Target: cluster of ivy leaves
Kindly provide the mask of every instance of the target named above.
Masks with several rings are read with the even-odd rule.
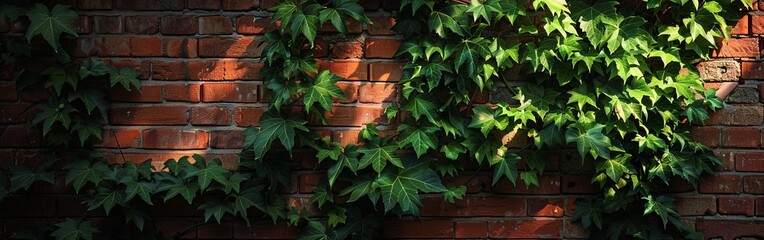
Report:
[[[400,83],[401,100],[385,110],[388,117],[398,119],[397,134],[382,137],[371,124],[360,133],[363,144],[342,146],[308,132],[305,119],[294,114],[295,103],[302,97],[305,113],[323,120],[323,112],[330,110],[331,98],[341,98],[341,93],[332,86],[336,78],[325,72],[317,73],[311,52],[303,46],[313,45],[317,24],[323,24],[334,11],[322,9],[317,1],[281,1],[275,9],[274,21],[281,21],[281,28],[266,35],[264,84],[271,93],[271,105],[261,124],[247,132],[244,151],[251,161],[266,162],[265,153],[276,139],[289,151],[298,143],[314,148],[327,177],[314,190],[313,203],[320,208],[331,201],[328,225],[316,219],[290,215],[290,219],[308,219],[305,239],[327,239],[348,237],[338,233],[351,217],[345,206],[363,209],[354,218],[361,219],[364,213],[417,215],[421,204],[419,193],[442,193],[446,200],[461,198],[467,188],[444,177],[463,174],[460,170],[467,160],[493,169],[493,185],[505,178],[515,185],[518,177],[527,185],[537,185],[546,163],[544,153],[549,149],[574,148],[583,163],[592,162],[592,181],[601,187],[603,193],[594,198],[579,200],[573,218],[592,231],[593,238],[701,238],[700,234],[681,221],[671,197],[660,192],[672,178],[681,178],[694,185],[701,174],[712,173],[720,161],[708,148],[690,138],[689,128],[708,119],[708,111],[722,106],[714,90],[705,90],[693,64],[707,57],[718,39],[729,37],[729,22],[736,21],[741,10],[752,6],[749,0],[690,1],[686,0],[609,1],[603,0],[472,0],[468,4],[443,0],[403,0],[396,14],[394,30],[406,38],[396,56],[408,60]],[[521,149],[510,149],[502,144],[501,137],[511,131],[526,132],[532,143]],[[487,105],[475,105],[476,93],[498,90],[513,94],[511,101],[499,100]],[[337,9],[353,1],[331,1]],[[518,157],[519,150],[532,152],[525,158]],[[356,20],[366,20],[353,14],[346,14]],[[361,231],[355,237],[370,236]]]

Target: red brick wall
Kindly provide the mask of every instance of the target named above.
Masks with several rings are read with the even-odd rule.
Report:
[[[233,166],[242,141],[240,134],[244,127],[257,124],[268,98],[259,94],[263,84],[259,76],[260,36],[273,28],[266,8],[276,4],[274,0],[112,0],[68,0],[80,14],[77,57],[99,57],[117,65],[134,67],[142,72],[143,87],[140,92],[115,91],[110,94],[111,108],[99,150],[112,162],[154,160],[157,167],[163,160],[197,153],[210,157],[221,157],[229,168]],[[699,66],[709,85],[715,87],[740,84],[726,99],[725,108],[714,114],[707,124],[694,130],[693,136],[715,149],[725,164],[719,174],[702,180],[697,191],[686,185],[675,184],[667,191],[676,192],[680,213],[709,237],[761,236],[764,225],[764,142],[764,104],[764,62],[760,61],[764,47],[764,12],[751,11],[733,29],[733,39],[723,42],[711,61]],[[390,219],[384,223],[381,238],[583,238],[588,235],[576,224],[570,221],[575,198],[600,191],[590,184],[590,176],[575,174],[580,162],[561,155],[555,157],[535,188],[515,187],[506,182],[490,188],[490,172],[481,173],[468,184],[468,196],[454,204],[443,203],[437,195],[424,197],[421,221]],[[350,23],[348,38],[328,38],[317,42],[318,65],[346,79],[338,84],[349,98],[337,102],[328,119],[329,126],[311,125],[343,144],[356,142],[358,132],[365,123],[387,124],[382,109],[396,98],[394,85],[401,75],[401,62],[392,58],[401,41],[389,29],[394,23],[389,11],[396,8],[395,1],[365,0],[364,5],[375,25]],[[0,81],[0,124],[7,127],[0,137],[0,165],[7,166],[13,161],[36,162],[43,155],[35,151],[42,143],[40,133],[26,125],[32,114],[20,114],[29,103],[45,99],[42,93],[15,94],[13,81]],[[67,187],[61,185],[32,189],[55,197],[45,196],[7,200],[0,209],[0,225],[4,229],[28,222],[55,217],[79,217],[85,208]],[[257,222],[250,229],[241,222],[227,221],[221,225],[209,224],[187,233],[183,238],[293,238],[297,231],[280,222],[275,228],[269,221]],[[204,221],[200,212],[182,202],[170,202],[151,209],[158,225],[168,236]],[[293,167],[292,187],[282,191],[294,201],[304,201],[321,175],[313,169],[313,153],[298,150],[295,155],[305,163]],[[16,26],[3,21],[0,31],[14,30]],[[334,35],[333,29],[323,28],[320,35]],[[94,212],[87,215],[98,217],[104,213]],[[764,2],[757,5],[764,10]]]

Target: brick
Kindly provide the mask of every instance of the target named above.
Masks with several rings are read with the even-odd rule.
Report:
[[[226,126],[231,124],[231,117],[232,115],[228,108],[222,107],[191,107],[191,119],[190,121],[192,125],[209,125]]]
[[[104,129],[102,133],[102,137],[100,141],[95,146],[110,148],[131,148],[139,146],[141,133],[138,129]]]
[[[326,113],[327,122],[329,126],[354,126],[359,127],[369,123],[373,123],[385,125],[389,123],[383,111],[384,111],[383,107],[373,106],[334,106],[331,112]],[[321,125],[317,119],[311,119],[310,123],[316,125]]]
[[[716,156],[720,158],[722,164],[721,165],[719,169],[719,170],[724,171],[730,171],[734,170],[735,166],[734,153],[729,151],[725,151],[715,150],[714,153]]]
[[[197,231],[190,231],[186,232],[189,226],[195,226],[199,223],[191,219],[186,218],[182,219],[172,218],[174,219],[152,219],[154,224],[156,225],[156,229],[164,236],[175,236],[192,239],[197,238]],[[179,235],[183,232],[182,236]],[[168,203],[163,205],[169,205]]]
[[[314,44],[313,49],[312,51],[314,56],[313,57],[321,58],[325,58],[329,56],[329,44],[325,41],[321,39],[317,39]],[[310,46],[311,45],[307,44],[306,43],[305,48],[309,48]]]
[[[161,18],[161,28],[160,30],[163,35],[193,35],[197,33],[197,21],[196,17],[190,16],[167,16]]]
[[[134,90],[128,91],[121,87],[111,88],[108,97],[110,101],[123,102],[129,102],[152,103],[159,103],[163,101],[163,95],[162,86],[158,85],[143,85],[140,90]]]
[[[362,84],[359,89],[359,101],[363,103],[375,103],[392,102],[396,100],[397,96],[397,88],[395,84]]]
[[[487,222],[483,221],[459,221],[454,223],[455,227],[454,238],[488,238],[488,226]]]
[[[724,81],[738,81],[741,76],[741,65],[738,61],[722,60],[714,60],[710,61],[704,61],[695,65],[702,79],[707,82]]]
[[[543,175],[538,177],[539,186],[531,186],[527,187],[522,179],[518,179],[517,184],[515,185],[506,179],[502,179],[495,187],[494,192],[498,193],[511,194],[559,194],[561,191],[560,183],[561,185],[560,177],[558,176]]]
[[[166,84],[163,86],[166,95],[164,99],[168,101],[189,102],[200,102],[201,96],[201,84]]]
[[[754,199],[750,197],[728,196],[720,196],[719,199],[719,213],[726,215],[740,215],[753,216],[755,211],[754,204]]]
[[[395,55],[402,42],[398,39],[393,39],[371,38],[367,38],[365,42],[365,54],[366,58],[393,58]]]
[[[454,223],[450,220],[426,219],[415,221],[399,219],[394,220],[387,220],[383,223],[386,229],[396,229],[393,231],[382,231],[382,237],[385,238],[399,239],[404,238],[423,239],[428,238],[453,238],[454,234]]]
[[[254,60],[238,60],[236,61],[221,61],[217,63],[223,66],[224,71],[223,80],[263,80],[259,73],[265,64]]]
[[[89,16],[79,16],[75,23],[75,29],[77,33],[82,34],[88,34],[93,32],[93,17]],[[7,29],[6,31],[2,31],[4,27],[5,29],[5,24],[4,19],[0,19],[0,32],[7,32]]]
[[[0,147],[12,147],[16,148],[31,147],[38,147],[44,145],[42,134],[40,130],[21,126],[7,126],[0,134]]]
[[[183,10],[186,5],[186,0],[115,0],[115,4],[117,8],[122,9],[149,11],[176,10]]]
[[[758,105],[744,105],[728,104],[722,108],[715,111],[705,123],[707,125],[742,126],[755,126],[762,125],[764,118],[764,106]]]
[[[210,134],[210,147],[217,149],[238,149],[242,148],[242,143],[244,139],[242,135],[242,131],[236,130],[222,130],[218,131],[212,131]]]
[[[163,38],[162,41],[162,55],[169,57],[194,58],[198,56],[198,52],[197,48],[198,44],[198,40],[190,38]]]
[[[118,16],[93,16],[94,30],[97,33],[121,33],[122,27],[122,19]]]
[[[748,79],[755,79],[759,80],[764,79],[764,62],[752,62],[742,61],[741,66],[742,78],[747,80]]]
[[[264,112],[264,108],[248,107],[236,107],[234,116],[234,120],[237,126],[242,127],[246,127],[251,125],[255,126],[259,125],[259,120]]]
[[[588,175],[563,175],[562,178],[562,193],[584,194],[593,193],[597,193],[601,192],[599,186],[591,182],[592,176]],[[580,166],[580,160],[579,163]]]
[[[731,34],[736,35],[746,35],[750,33],[749,28],[750,30],[750,19],[748,15],[743,15],[733,27],[731,31]],[[763,23],[764,23],[764,22],[760,22]]]
[[[4,93],[0,95],[0,101],[10,101],[12,102],[18,100],[18,94],[16,90],[16,84],[14,83],[3,83],[1,84],[0,85],[0,92]]]
[[[760,101],[759,90],[756,85],[740,85],[734,89],[725,99],[725,103],[757,103]]]
[[[108,10],[112,9],[113,5],[112,4],[112,0],[88,0],[86,1],[77,1],[77,8],[81,10]]]
[[[528,216],[545,217],[562,217],[564,213],[564,204],[562,199],[558,198],[531,198],[527,200],[528,204]]]
[[[360,42],[354,41],[352,42],[341,42],[333,44],[331,48],[332,58],[337,59],[363,58],[363,44]]]
[[[527,212],[526,201],[524,198],[490,197],[466,197],[463,199],[457,200],[453,203],[444,202],[441,198],[423,198],[423,207],[421,211],[421,216],[446,217],[456,217],[460,216],[479,217],[502,217],[525,216]]]
[[[336,129],[331,131],[331,137],[332,141],[337,143],[343,146],[350,144],[354,144],[357,145],[361,143],[362,142],[359,137],[359,134],[360,130],[343,130],[345,129],[339,130]]]
[[[31,104],[22,102],[23,103],[4,103],[0,104],[0,124],[17,124],[30,122],[39,111],[36,107]]]
[[[764,153],[758,152],[741,152],[735,154],[735,168],[737,171],[748,172],[764,172]]]
[[[184,106],[141,106],[139,107],[119,107],[111,108],[109,112],[109,123],[116,125],[185,125],[188,123],[189,115],[189,108]]]
[[[160,21],[159,17],[155,16],[126,16],[124,19],[124,27],[126,33],[139,34],[155,34],[159,32]]]
[[[300,184],[299,191],[301,193],[312,193],[315,186],[319,185],[318,184],[324,176],[323,174],[312,173],[309,173],[305,174],[300,174],[299,176],[299,180]]]
[[[233,24],[230,18],[223,16],[205,16],[203,17],[199,17],[198,22],[199,31],[198,29],[199,34],[231,34],[233,31]]]
[[[387,16],[371,16],[369,17],[373,24],[367,26],[367,30],[370,35],[393,35],[396,33],[392,29],[396,22],[395,18]]]
[[[192,80],[224,80],[225,76],[225,67],[222,62],[214,61],[193,61],[187,63],[188,73],[188,78]]]
[[[278,4],[279,1],[277,0],[261,0],[260,8],[264,10],[269,10],[269,11]]]
[[[366,63],[362,62],[354,61],[335,61],[317,60],[318,71],[327,70],[338,76],[347,80],[363,80],[367,79],[367,68]]]
[[[729,38],[731,39],[724,40],[719,43],[719,48],[714,51],[714,57],[732,57],[751,58],[755,58],[760,55],[759,48],[759,43],[758,38]]]
[[[142,135],[143,137],[143,142],[142,147],[149,149],[170,149],[181,150],[204,149],[208,148],[208,133],[201,130],[182,130],[171,128],[160,128],[156,129],[152,129],[144,130]]]
[[[218,10],[222,8],[222,4],[221,0],[187,0],[188,2],[188,8],[191,9],[214,10]]]
[[[243,11],[252,10],[256,9],[259,5],[259,0],[223,0],[223,9],[229,11]]]
[[[345,96],[345,99],[341,99],[335,98],[333,100],[334,102],[349,103],[356,102],[358,99],[359,90],[359,85],[351,83],[350,83],[338,82],[340,83],[336,83],[336,86],[340,88],[343,92]]]
[[[252,16],[239,16],[236,21],[236,29],[237,33],[242,34],[261,34],[272,31],[276,29],[275,25],[271,23],[271,17],[264,18],[260,18]]]
[[[82,57],[82,58],[86,57],[99,56],[100,54],[102,42],[102,38],[98,38],[78,37],[77,42],[73,55],[76,57]]]
[[[711,196],[681,196],[676,198],[676,204],[678,213],[682,216],[692,216],[715,215],[717,211],[717,201],[715,197]]]
[[[728,147],[743,148],[758,148],[760,140],[759,128],[741,127],[730,127],[722,129],[722,146]]]
[[[197,229],[197,239],[233,239],[233,222],[223,222],[218,224],[206,224],[200,225]],[[201,1],[207,1],[205,0],[198,0]]]
[[[563,239],[588,239],[591,234],[591,229],[584,229],[582,225],[581,225],[579,221],[574,222],[569,219],[565,219],[564,221],[563,228]]]
[[[756,34],[764,34],[764,16],[760,15],[752,15],[751,17],[750,15],[751,25],[751,33]],[[760,5],[762,4],[761,2]]]
[[[563,223],[562,220],[551,220],[534,219],[530,220],[512,220],[490,221],[488,226],[489,230],[489,237],[492,238],[557,238],[561,237],[561,231],[563,227]]]
[[[350,34],[352,34],[361,33],[363,29],[363,24],[360,22],[353,19],[348,19],[344,24],[346,31]],[[332,24],[328,22],[318,26],[318,31],[321,33],[337,33],[339,32],[336,27]]]
[[[382,62],[380,63],[373,63],[369,64],[369,80],[374,81],[387,81],[396,82],[401,79],[403,70],[402,69],[404,65],[403,63],[391,62]]]
[[[755,203],[756,207],[756,216],[764,216],[764,198],[760,198],[762,197],[758,198],[757,198]]]
[[[228,102],[251,103],[257,102],[257,90],[259,84],[249,83],[218,83],[214,84],[202,84],[202,92],[201,96],[202,102]]]
[[[691,132],[692,139],[696,140],[701,143],[707,146],[712,147],[718,147],[720,139],[721,133],[721,129],[714,127],[693,127],[690,132]]]
[[[140,79],[148,79],[150,75],[151,63],[150,61],[132,60],[112,60],[110,65],[111,65],[118,68],[130,67],[142,74],[137,77]]]
[[[236,38],[205,38],[199,39],[199,57],[233,57],[235,58],[244,57],[256,58],[260,56],[264,46],[258,47],[258,41],[253,37],[240,37]]]
[[[160,61],[153,61],[151,64],[151,78],[154,80],[183,80],[187,79],[186,72],[186,64],[183,62],[174,61],[170,62]]]
[[[100,55],[105,57],[110,56],[130,56],[130,37],[114,36],[106,36],[108,37],[103,37],[100,49]]]
[[[764,194],[764,176],[744,176],[743,179],[743,190],[745,193],[756,194]]]
[[[297,239],[299,231],[297,226],[290,226],[285,222],[278,222],[276,225],[271,222],[261,221],[254,221],[251,226],[246,226],[240,222],[234,223],[234,239],[256,239],[258,238],[263,239]]]
[[[699,182],[699,186],[698,191],[701,193],[740,193],[742,189],[741,182],[741,177],[736,175],[724,175],[718,174],[716,175],[711,175],[703,177]]]
[[[132,56],[144,57],[153,56],[162,56],[162,44],[160,38],[148,37],[135,37],[130,39],[130,51]]]

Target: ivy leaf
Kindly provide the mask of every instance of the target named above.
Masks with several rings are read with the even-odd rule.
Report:
[[[319,20],[320,24],[323,24],[328,21],[331,21],[332,25],[341,33],[343,34],[347,34],[347,31],[340,15],[337,9],[331,8],[325,8],[320,11],[319,16]]]
[[[333,228],[342,223],[346,223],[347,217],[346,213],[348,213],[346,209],[342,207],[337,206],[333,208],[327,213],[327,217],[329,218],[329,225]]]
[[[103,76],[109,73],[109,67],[101,60],[96,59],[92,58],[89,58],[83,61],[79,71],[79,75],[80,79],[84,79],[90,76]]]
[[[251,187],[246,189],[238,194],[234,194],[234,200],[233,215],[240,213],[242,217],[246,222],[249,226],[249,220],[247,212],[248,208],[254,207],[261,211],[266,211],[266,204],[262,194],[263,186],[259,186]]]
[[[92,227],[90,221],[86,221],[80,222],[76,220],[70,218],[66,218],[63,222],[56,224],[57,229],[50,235],[57,240],[93,240],[93,234],[99,232],[96,228]]]
[[[325,227],[321,222],[315,221],[309,221],[307,226],[305,228],[300,234],[297,239],[300,240],[329,240],[330,238]]]
[[[126,91],[131,91],[131,85],[136,89],[140,89],[141,84],[137,77],[141,75],[141,73],[130,67],[125,67],[119,69],[110,65],[109,73],[110,77],[110,86],[113,87],[117,84],[121,84]]]
[[[688,120],[692,123],[697,124],[703,124],[703,121],[709,118],[709,116],[708,112],[703,105],[699,102],[694,102],[692,103],[687,106],[682,114],[682,116],[686,116]]]
[[[126,200],[123,191],[118,191],[114,189],[103,187],[99,187],[97,193],[94,197],[87,201],[89,207],[88,210],[92,210],[102,207],[107,215],[109,214],[111,209],[118,204],[123,205]]]
[[[61,34],[66,33],[76,37],[77,33],[73,25],[78,16],[76,12],[70,10],[68,6],[57,4],[49,11],[45,5],[37,3],[32,8],[26,11],[26,15],[29,17],[30,23],[25,36],[30,43],[34,35],[41,35],[57,53],[60,49],[59,38]]]
[[[69,70],[59,67],[49,67],[39,74],[50,76],[49,80],[45,84],[46,87],[53,87],[57,94],[60,95],[63,88],[65,84],[71,85],[72,89],[77,89],[79,79],[77,74],[74,70]]]
[[[479,128],[485,137],[487,137],[489,132],[493,129],[499,127],[501,123],[495,119],[495,115],[494,111],[487,106],[483,105],[480,105],[473,108],[473,115],[472,120],[469,127],[474,128]]]
[[[385,206],[385,211],[391,211],[397,204],[404,211],[416,214],[421,205],[421,201],[417,191],[421,191],[426,193],[441,192],[446,191],[445,187],[441,184],[440,179],[437,174],[431,169],[420,165],[419,167],[408,168],[396,175],[388,173],[381,175],[375,182],[380,187],[383,201]]]
[[[293,116],[286,119],[281,117],[277,110],[269,110],[261,117],[259,130],[254,133],[254,144],[255,159],[262,159],[274,140],[278,139],[281,144],[290,152],[294,145],[295,130],[300,130],[305,132],[309,131],[304,125],[308,122]]]
[[[445,29],[447,28],[454,33],[461,35],[463,34],[461,28],[457,23],[452,16],[443,12],[437,11],[432,11],[428,20],[428,26],[430,31],[436,33],[442,38],[446,38],[446,33]]]
[[[419,95],[415,97],[410,99],[409,99],[408,103],[400,108],[404,110],[411,112],[415,119],[419,120],[424,115],[429,121],[434,123],[436,114],[437,106],[424,95]]]
[[[127,195],[125,197],[125,201],[128,201],[137,195],[145,202],[153,206],[150,195],[154,192],[157,186],[155,183],[142,181],[138,182],[134,181],[128,181],[126,184],[127,187],[126,190]]]
[[[217,199],[210,199],[201,204],[198,208],[200,210],[204,210],[205,222],[209,222],[207,221],[214,216],[218,223],[220,224],[223,216],[227,213],[233,213],[233,206],[231,202],[225,201],[221,201]]]
[[[399,148],[396,146],[380,146],[376,144],[370,143],[365,146],[358,151],[364,154],[362,158],[360,159],[359,168],[364,168],[369,165],[372,165],[373,169],[378,173],[382,172],[388,162],[400,168],[404,167],[400,159],[400,158],[393,152]]]
[[[446,191],[443,192],[443,196],[444,200],[448,202],[453,203],[455,202],[455,199],[463,199],[466,193],[467,189],[467,187],[462,185],[457,187],[452,185],[449,185],[446,190]]]
[[[44,171],[33,171],[29,168],[13,166],[10,170],[10,191],[16,191],[20,189],[27,190],[34,182],[39,181],[43,181],[51,184],[55,183],[53,181],[54,177],[52,172]]]
[[[399,132],[401,132],[399,144],[402,148],[406,145],[411,145],[414,149],[418,158],[427,152],[428,149],[436,149],[438,140],[434,134],[439,129],[434,127],[420,126],[419,128],[411,126],[412,125],[402,124],[398,129]]]
[[[294,18],[293,16],[298,10],[298,6],[291,0],[282,0],[284,1],[279,1],[278,5],[270,10],[275,10],[271,24],[275,24],[277,21],[281,21],[281,31],[284,32],[289,26],[290,21]]]
[[[82,160],[71,163],[63,168],[68,171],[65,179],[65,183],[74,185],[76,194],[89,181],[97,186],[101,181],[103,179],[102,176],[107,176],[112,173],[111,169],[104,163],[100,161],[96,162],[92,164],[87,160]]]
[[[603,162],[598,168],[598,172],[603,172],[614,182],[618,182],[621,177],[626,173],[630,172],[628,168],[624,164],[631,158],[631,154],[624,154],[612,159],[608,159]]]
[[[567,92],[571,95],[567,103],[577,103],[578,109],[583,110],[585,105],[589,105],[596,108],[597,107],[596,100],[596,93],[593,91],[589,91],[586,85],[583,84]]]
[[[501,5],[496,1],[487,1],[485,2],[477,0],[471,0],[468,8],[465,12],[472,13],[473,17],[473,21],[477,21],[478,17],[481,17],[490,23],[494,13],[501,12]]]
[[[82,120],[80,121],[75,121],[72,127],[71,131],[76,133],[80,141],[80,146],[85,146],[85,141],[87,141],[91,136],[95,137],[100,140],[102,135],[101,124],[97,122],[90,120]]]
[[[292,33],[292,41],[294,42],[298,36],[297,33],[301,33],[310,43],[313,47],[316,36],[317,32],[317,25],[319,21],[318,17],[314,15],[306,15],[301,12],[298,12],[293,16],[290,29]]]
[[[602,229],[602,213],[600,208],[598,204],[593,204],[586,200],[580,199],[576,199],[575,204],[576,208],[572,216],[572,221],[581,221],[582,226],[587,229],[590,228],[593,222],[597,228]]]
[[[317,75],[312,86],[306,87],[305,94],[303,97],[303,101],[306,111],[309,112],[314,103],[318,102],[323,110],[331,110],[333,98],[345,99],[344,93],[342,91],[339,87],[335,85],[336,82],[343,79],[325,70]]]
[[[190,176],[197,176],[198,180],[198,184],[201,191],[204,191],[210,184],[214,180],[219,183],[225,185],[227,181],[225,175],[229,171],[222,167],[220,161],[211,161],[205,167],[201,167],[193,166],[191,168]]]
[[[558,15],[563,14],[561,13],[570,11],[565,7],[566,3],[567,5],[566,0],[534,0],[533,5],[534,9],[538,9],[542,3],[546,6],[549,10]]]
[[[611,144],[610,139],[602,133],[603,129],[606,125],[599,124],[589,127],[582,127],[575,124],[566,130],[565,136],[566,140],[566,143],[576,143],[578,151],[583,159],[587,153],[591,154],[594,158],[601,157],[608,160],[610,157],[610,151],[608,148]]]
[[[670,217],[678,217],[679,215],[675,209],[674,203],[674,199],[670,197],[665,195],[661,195],[656,198],[653,198],[653,195],[648,195],[648,196],[641,198],[648,201],[645,205],[644,215],[648,214],[653,213],[657,214],[662,220],[665,227]]]
[[[538,181],[538,177],[536,172],[534,171],[524,171],[520,172],[520,177],[523,181],[527,188],[528,187],[532,185],[537,187],[539,186]]]
[[[104,92],[98,91],[94,91],[82,89],[70,93],[69,97],[69,101],[74,101],[78,100],[84,104],[88,114],[91,114],[93,110],[98,109],[101,116],[107,116],[108,104],[107,106],[108,101],[106,101]]]
[[[434,1],[430,0],[402,0],[401,4],[400,5],[400,10],[403,10],[405,6],[411,5],[410,6],[412,15],[413,14],[415,14],[419,8],[423,6],[427,6],[430,10],[432,10],[435,3]]]
[[[364,15],[364,8],[357,1],[353,0],[332,0],[332,3],[337,11],[356,20],[365,22],[365,23],[369,24],[372,22]]]
[[[500,158],[497,158],[498,161],[491,163],[494,170],[493,171],[492,185],[496,185],[501,178],[505,177],[509,180],[515,185],[518,175],[517,164],[520,160],[519,156],[513,153],[505,153],[504,157]]]
[[[158,187],[155,192],[157,193],[167,191],[164,197],[165,202],[170,199],[180,194],[190,205],[196,196],[200,189],[198,184],[190,183],[185,183],[178,178],[173,178],[172,182],[162,182]]]

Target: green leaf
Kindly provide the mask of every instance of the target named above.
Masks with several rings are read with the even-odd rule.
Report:
[[[575,124],[568,128],[565,135],[566,143],[576,143],[578,151],[580,154],[583,160],[587,154],[591,154],[594,158],[601,157],[605,159],[610,159],[610,151],[608,148],[611,144],[610,139],[602,133],[603,129],[606,125],[599,124],[589,127],[582,127]]]
[[[71,115],[78,111],[69,104],[70,103],[64,102],[57,103],[55,102],[47,102],[49,103],[41,104],[39,107],[40,112],[36,114],[34,119],[33,119],[32,123],[36,125],[42,123],[43,131],[43,136],[44,136],[51,132],[55,123],[60,123],[65,129],[69,129],[71,125],[72,121]]]
[[[121,84],[126,91],[131,91],[131,85],[136,89],[140,89],[141,85],[140,80],[139,82],[138,77],[141,73],[130,67],[126,67],[119,69],[110,65],[109,76],[110,74],[110,86],[113,87],[117,84]]]
[[[306,15],[301,12],[298,12],[293,16],[290,29],[292,33],[292,41],[294,42],[298,36],[297,33],[301,33],[310,43],[313,47],[316,36],[317,32],[317,25],[319,21],[318,16],[312,15]]]
[[[411,112],[415,119],[419,120],[424,115],[429,121],[434,123],[437,109],[436,105],[425,96],[423,95],[419,95],[415,97],[410,99],[409,99],[408,103],[404,105],[401,109]]]
[[[336,82],[343,79],[325,70],[316,75],[315,81],[312,86],[307,86],[303,98],[303,102],[305,105],[306,112],[309,112],[314,103],[318,103],[323,111],[331,110],[333,98],[345,99],[344,93],[342,91],[339,87],[335,85]]]
[[[612,159],[608,159],[603,162],[601,166],[597,167],[599,172],[603,172],[614,182],[618,182],[621,177],[626,173],[630,172],[628,168],[624,164],[631,158],[631,154],[624,154]]]
[[[341,33],[343,34],[347,34],[347,31],[338,11],[336,9],[330,8],[325,8],[320,11],[319,16],[319,21],[322,25],[323,24],[328,21],[331,21],[332,25]]]
[[[495,115],[495,111],[484,105],[480,105],[473,108],[473,115],[471,123],[470,122],[469,127],[474,128],[479,128],[485,137],[487,137],[491,130],[503,124],[497,121]]]
[[[149,204],[149,205],[153,205],[151,198],[151,194],[153,193],[157,186],[155,183],[142,181],[140,182],[130,181],[126,183],[126,187],[127,185],[126,192],[125,201],[128,201],[137,195],[145,202]]]
[[[294,145],[295,137],[295,130],[300,130],[306,132],[310,131],[304,126],[307,122],[294,116],[287,118],[282,118],[276,110],[269,110],[260,118],[260,127],[258,131],[254,133],[254,145],[255,159],[262,159],[274,140],[278,139],[281,144],[290,152]]]
[[[208,222],[210,218],[215,217],[216,221],[220,224],[223,216],[227,213],[233,213],[233,206],[231,202],[225,201],[221,201],[217,199],[210,199],[201,204],[198,208],[200,210],[204,210],[205,222]]]
[[[75,122],[72,127],[71,131],[77,134],[80,141],[80,146],[85,146],[85,142],[92,136],[100,140],[102,135],[101,124],[90,120],[80,120]]]
[[[439,128],[432,127],[420,126],[419,128],[411,126],[406,124],[402,124],[398,129],[399,132],[401,132],[400,137],[399,144],[402,148],[406,145],[411,145],[414,149],[418,158],[427,152],[428,149],[437,149],[437,144],[438,140],[434,134]]]
[[[455,199],[463,199],[466,193],[467,189],[467,187],[462,185],[457,187],[452,185],[449,185],[446,190],[446,191],[443,192],[443,196],[444,200],[448,202],[453,203],[455,202]]]
[[[641,198],[648,201],[645,205],[644,215],[655,213],[663,220],[664,229],[670,217],[679,217],[679,214],[676,212],[674,204],[674,199],[670,197],[665,195],[661,195],[654,199],[652,195],[648,195],[648,196]]]
[[[81,222],[70,218],[66,218],[63,222],[56,224],[57,229],[49,235],[53,237],[57,240],[93,240],[93,234],[99,232],[96,228],[92,227],[90,221],[85,221]]]
[[[307,226],[305,228],[300,234],[297,239],[300,240],[329,240],[330,238],[328,234],[326,229],[322,223],[317,221],[309,221]]]
[[[347,217],[346,213],[348,213],[346,209],[342,207],[337,206],[333,208],[327,213],[327,217],[329,218],[329,225],[333,228],[342,223],[346,223]]]
[[[400,159],[395,153],[398,147],[393,145],[391,146],[380,146],[376,144],[371,143],[366,145],[358,151],[364,154],[360,161],[358,168],[364,168],[367,166],[372,165],[373,169],[378,173],[382,172],[388,162],[400,168],[404,167]]]
[[[88,210],[92,210],[102,207],[107,215],[109,214],[111,209],[118,204],[123,206],[126,200],[123,192],[111,188],[99,187],[97,193],[94,197],[87,201],[89,207]]]
[[[391,211],[397,204],[404,211],[416,214],[421,206],[421,201],[418,194],[418,190],[426,193],[441,192],[446,191],[445,187],[441,184],[440,179],[436,173],[431,169],[421,166],[406,169],[397,175],[387,173],[380,176],[375,182],[380,187],[382,197],[385,207],[385,211]]]
[[[204,191],[210,184],[214,180],[219,183],[225,185],[227,181],[225,175],[229,171],[223,168],[219,161],[210,161],[206,166],[201,168],[194,166],[191,167],[192,171],[190,172],[190,176],[197,176],[198,180],[197,180],[201,191]]]
[[[505,177],[514,184],[516,184],[516,180],[518,176],[517,164],[520,160],[519,156],[513,153],[505,153],[503,157],[498,159],[498,161],[492,164],[493,170],[492,185],[496,185],[501,178]]]
[[[192,203],[197,194],[200,190],[199,184],[189,183],[185,183],[177,178],[173,178],[172,182],[164,182],[158,186],[155,192],[156,193],[167,191],[164,197],[165,202],[179,194],[190,204]]]
[[[477,21],[478,17],[482,17],[486,21],[490,23],[494,14],[502,11],[502,6],[496,1],[487,1],[485,2],[477,0],[471,0],[468,8],[465,12],[472,13],[473,17],[473,21]]]
[[[103,162],[99,161],[92,164],[87,160],[82,160],[71,163],[64,167],[64,170],[68,170],[67,174],[65,178],[65,183],[74,186],[76,193],[89,181],[97,186],[103,178],[102,176],[107,176],[112,173],[111,169],[105,164]]]
[[[536,172],[534,171],[523,171],[521,172],[520,173],[520,177],[523,181],[527,188],[528,187],[532,185],[533,185],[537,187],[539,186],[538,181],[538,176]]]
[[[75,70],[70,69],[66,69],[59,67],[49,67],[39,74],[50,76],[49,80],[45,84],[46,87],[53,87],[57,94],[60,95],[63,88],[65,84],[71,85],[72,89],[77,89],[79,79],[77,74]]]
[[[457,23],[452,16],[443,12],[437,11],[432,11],[428,20],[428,26],[430,31],[435,33],[441,37],[446,39],[446,33],[445,29],[447,28],[453,32],[457,34],[462,35],[462,29]]]
[[[238,194],[234,195],[234,201],[233,214],[241,214],[242,218],[247,222],[247,225],[249,225],[249,220],[247,212],[248,208],[254,207],[263,212],[267,211],[266,210],[266,203],[262,194],[263,186],[256,186],[245,189]]]
[[[78,100],[84,104],[88,114],[90,115],[96,108],[99,110],[100,116],[107,116],[108,102],[106,99],[105,93],[100,91],[84,90],[85,89],[75,91],[69,95],[69,101],[73,101]]]
[[[581,199],[576,199],[575,204],[576,208],[572,216],[572,221],[581,221],[582,226],[587,229],[590,228],[593,222],[597,228],[602,229],[602,213],[599,204],[593,204],[589,201]]]
[[[45,5],[37,3],[32,8],[26,11],[26,15],[29,17],[30,23],[25,36],[30,43],[32,39],[35,35],[41,35],[57,53],[60,49],[59,38],[61,34],[66,33],[76,37],[77,33],[73,24],[77,20],[78,16],[76,12],[70,10],[68,6],[57,4],[49,11]]]

